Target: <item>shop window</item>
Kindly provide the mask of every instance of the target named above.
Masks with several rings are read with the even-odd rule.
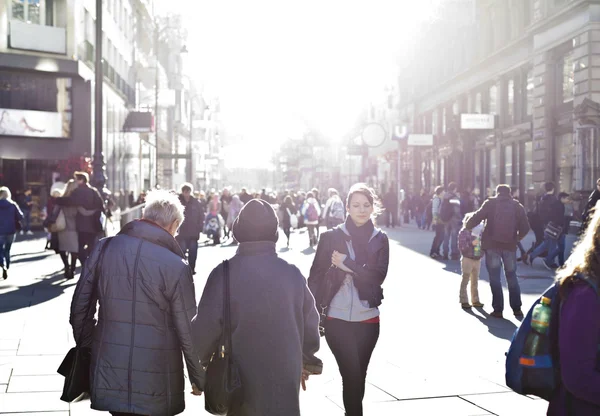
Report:
[[[573,53],[574,52],[570,51],[561,58],[559,62],[559,73],[562,73],[562,77],[558,77],[560,84],[559,86],[561,93],[559,96],[562,96],[562,103],[569,103],[573,101],[574,95],[574,70]]]
[[[514,187],[515,183],[513,180],[513,145],[507,145],[504,149],[504,183]]]
[[[489,114],[497,114],[497,87],[496,85],[492,85],[489,89],[489,111],[488,109]]]
[[[533,73],[533,69],[531,69],[527,72],[526,79],[526,99],[526,116],[532,116],[533,114],[534,89],[535,88]]]
[[[574,150],[573,135],[571,132],[557,137],[557,146],[556,153],[557,157],[559,191],[570,193],[574,190],[575,154]]]
[[[41,8],[44,4],[44,0],[12,0],[10,4],[11,4],[11,17],[14,19],[30,23],[37,24],[44,24],[43,17],[41,13]]]
[[[482,114],[483,112],[483,105],[482,94],[481,92],[477,92],[475,96],[475,105],[474,109],[475,113]]]
[[[526,209],[529,211],[533,211],[535,207],[535,200],[536,196],[535,187],[533,181],[533,141],[528,141],[524,143],[524,153],[523,157],[524,169],[525,204]]]
[[[493,196],[496,188],[499,183],[498,178],[498,154],[497,149],[489,149],[489,157],[488,186],[487,193],[488,197]]]
[[[515,84],[514,79],[510,79],[507,83],[507,113],[506,111],[507,117],[507,125],[513,125],[515,121],[515,116],[514,118],[515,113],[514,109],[515,105]]]

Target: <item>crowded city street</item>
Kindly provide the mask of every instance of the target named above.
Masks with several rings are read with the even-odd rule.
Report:
[[[548,404],[534,397],[520,396],[506,388],[504,378],[505,353],[518,322],[512,315],[503,320],[490,319],[491,296],[484,267],[481,275],[480,294],[484,308],[464,312],[459,303],[460,266],[458,261],[439,262],[428,257],[428,251],[433,233],[417,229],[414,224],[385,230],[390,238],[390,270],[383,286],[385,300],[381,308],[381,336],[368,370],[364,406],[366,415],[424,415],[467,416],[490,415],[542,415]],[[0,283],[0,413],[54,416],[101,414],[89,409],[89,400],[70,404],[59,401],[64,379],[55,372],[66,352],[74,343],[69,321],[69,308],[76,282],[63,279],[60,257],[44,249],[45,235],[39,234],[28,238],[20,237],[14,246],[10,278]],[[302,415],[343,415],[341,380],[332,355],[323,337],[318,355],[324,362],[323,374],[309,377],[306,390],[300,393]],[[194,278],[196,298],[200,298],[209,273],[219,262],[236,254],[236,246],[201,245],[198,252],[197,272]],[[315,252],[308,245],[307,232],[293,232],[289,251],[281,231],[277,250],[282,259],[297,265],[307,277]],[[525,311],[552,282],[551,273],[543,269],[519,265],[518,273]],[[193,397],[187,387],[185,415],[204,414],[204,397]],[[531,236],[524,243],[530,244]]]

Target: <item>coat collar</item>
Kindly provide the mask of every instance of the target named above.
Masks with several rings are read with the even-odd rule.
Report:
[[[349,231],[348,231],[346,226],[345,223],[342,223],[338,228],[346,235],[346,239],[348,240],[352,238],[351,237]],[[372,234],[369,239],[369,242],[378,235],[381,231],[381,230],[376,227],[375,227]]]
[[[237,250],[237,255],[247,256],[258,255],[276,255],[276,243],[269,241],[259,241],[255,242],[245,242],[240,244]]]
[[[141,219],[143,220],[134,220],[125,225],[118,234],[126,235],[131,237],[138,238],[163,247],[184,259],[184,254],[174,237],[169,234],[166,230],[153,222]]]

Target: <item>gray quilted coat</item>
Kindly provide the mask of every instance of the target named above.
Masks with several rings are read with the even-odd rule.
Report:
[[[92,347],[91,380],[91,407],[96,410],[162,416],[173,415],[183,412],[185,407],[184,394],[183,352],[191,382],[200,383],[201,366],[193,346],[190,322],[196,312],[194,288],[191,272],[175,239],[162,228],[152,223],[142,220],[129,222],[113,240],[103,239],[95,248],[77,285],[72,303],[70,320],[76,340],[83,333],[79,346]],[[98,275],[94,273],[101,248],[109,241]],[[93,318],[97,301],[99,305],[97,324]]]
[[[230,261],[232,341],[233,358],[238,362],[244,391],[244,403],[235,416],[300,416],[299,395],[301,374],[303,367],[314,373],[321,374],[322,362],[315,355],[321,345],[318,330],[319,317],[313,297],[300,271],[277,256],[274,242],[246,242],[240,244],[237,254]],[[199,305],[198,314],[193,321],[194,339],[204,363],[209,360],[213,352],[217,349],[222,330],[223,280],[223,265],[218,265],[208,279]]]

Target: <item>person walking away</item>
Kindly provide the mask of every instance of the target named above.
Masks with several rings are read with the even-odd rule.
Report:
[[[470,309],[471,307],[482,308],[484,305],[480,302],[478,288],[478,283],[483,253],[481,249],[481,237],[484,225],[480,224],[471,230],[463,226],[458,235],[459,247],[461,254],[461,263],[462,279],[459,294],[459,301],[463,309]],[[469,301],[467,293],[467,287],[470,281],[470,288],[472,305]],[[475,213],[467,213],[465,216],[465,222],[469,220]]]
[[[395,191],[393,185],[384,196],[383,199],[383,203],[385,211],[386,219],[386,226],[394,228],[398,222],[398,197]]]
[[[23,222],[23,228],[20,232],[21,235],[25,234],[28,235],[33,235],[33,232],[31,230],[31,215],[33,204],[32,189],[28,187],[25,191],[21,199],[20,207],[24,217]]]
[[[318,239],[316,235],[316,230],[319,226],[319,221],[321,210],[319,204],[315,198],[313,193],[310,192],[306,195],[306,199],[302,208],[302,214],[304,217],[304,222],[308,228],[309,242],[309,246],[313,247],[317,245]]]
[[[315,356],[321,344],[318,329],[319,318],[314,299],[301,272],[294,266],[279,258],[276,251],[276,243],[278,239],[278,225],[276,213],[270,204],[261,200],[252,200],[245,205],[233,225],[233,234],[239,245],[236,255],[229,261],[232,355],[239,368],[243,390],[243,401],[239,409],[234,409],[236,416],[268,416],[275,415],[300,416],[299,393],[300,387],[310,374],[321,374],[323,362]],[[198,305],[198,311],[191,324],[194,342],[203,366],[208,365],[212,355],[218,348],[223,328],[222,320],[223,306],[224,265],[219,265],[211,272]],[[199,388],[203,391],[206,381],[206,372],[203,372]]]
[[[289,249],[290,242],[292,223],[291,216],[297,216],[298,211],[293,201],[292,197],[288,195],[285,197],[280,209],[283,221],[282,222],[282,228],[287,239],[287,246]]]
[[[337,190],[331,187],[328,192],[329,194],[329,198],[326,203],[324,211],[325,211],[325,216],[326,226],[328,230],[333,228],[343,223],[345,219],[345,210],[343,201],[341,199]]]
[[[231,202],[229,206],[229,210],[227,224],[228,229],[232,229],[233,224],[239,215],[244,205],[241,201],[238,195],[233,195]],[[234,237],[232,243],[232,245],[238,244]]]
[[[8,271],[10,267],[10,250],[22,221],[24,220],[24,216],[19,207],[11,198],[11,193],[9,188],[5,187],[0,187],[0,266],[2,270],[2,277],[5,281],[8,277]]]
[[[179,245],[174,237],[184,218],[184,209],[176,195],[167,191],[156,190],[148,193],[142,219],[129,222],[115,237],[101,240],[94,249],[77,284],[71,306],[70,323],[79,348],[91,348],[90,379],[91,409],[110,412],[114,415],[173,415],[181,413],[185,407],[182,353],[187,367],[187,377],[195,394],[201,393],[198,389],[204,372],[199,362],[199,355],[193,344],[190,323],[196,312],[195,292],[191,270]],[[100,311],[97,322],[93,319],[98,302]]]
[[[346,416],[363,416],[362,402],[365,392],[365,381],[370,358],[378,340],[380,328],[380,314],[379,307],[383,298],[382,285],[387,275],[389,260],[389,243],[387,235],[375,227],[372,218],[380,210],[374,191],[363,184],[356,184],[350,189],[346,205],[348,214],[345,224],[324,233],[319,243],[308,281],[309,287],[315,296],[318,308],[326,318],[323,323],[326,341],[336,359],[343,382],[343,399]]]
[[[564,266],[565,262],[566,237],[569,231],[571,219],[574,211],[571,202],[569,193],[562,192],[558,194],[558,199],[563,206],[564,214],[564,219],[562,225],[561,223],[562,231],[556,241],[555,251],[548,253],[552,269],[555,267],[554,259],[558,256],[558,267]]]
[[[486,220],[486,225],[482,235],[482,248],[485,254],[486,266],[489,276],[493,299],[492,303],[493,309],[491,316],[498,318],[503,318],[504,300],[501,279],[501,267],[503,265],[509,292],[509,302],[516,318],[523,318],[521,295],[520,288],[516,272],[517,265],[516,258],[516,244],[526,236],[530,229],[524,207],[512,198],[510,186],[502,184],[496,187],[496,196],[486,200],[478,211],[466,221],[465,228],[472,230],[482,222]]]
[[[196,273],[195,269],[197,260],[198,246],[200,235],[203,229],[204,221],[204,215],[200,202],[192,196],[193,192],[193,185],[190,183],[184,183],[181,187],[181,191],[178,199],[184,208],[184,220],[176,239],[184,254],[187,254],[188,262],[194,276]]]
[[[403,220],[404,224],[408,224],[410,221],[410,213],[412,200],[411,195],[410,193],[407,193],[401,203],[401,208],[403,216]]]
[[[433,215],[432,210],[433,198],[429,194],[426,193],[422,196],[425,208],[424,210],[422,222],[423,224],[423,230],[430,230],[433,222]]]
[[[423,216],[424,210],[426,205],[424,204],[423,197],[424,190],[421,190],[419,196],[415,196],[412,198],[413,214],[418,227],[418,229],[422,229],[424,224],[423,223]]]
[[[600,210],[591,210],[587,225],[580,241],[567,261],[565,267],[558,271],[559,291],[561,303],[557,338],[558,352],[560,359],[560,386],[549,402],[547,416],[566,416],[570,415],[589,416],[600,414],[600,371],[598,371],[598,345],[600,345],[600,306],[598,290],[600,286],[600,265],[597,260],[597,254],[600,249]]]
[[[56,205],[65,206],[73,206],[77,208],[76,225],[78,235],[79,253],[79,259],[83,269],[86,260],[94,247],[98,235],[102,230],[102,225],[100,221],[101,215],[104,210],[104,202],[97,189],[89,185],[89,175],[85,172],[75,172],[74,177],[78,185],[77,189],[74,190],[70,196],[57,198]]]
[[[555,186],[553,182],[547,182],[544,186],[546,193],[541,199],[538,205],[538,211],[540,216],[540,220],[544,230],[544,240],[530,255],[529,263],[533,266],[533,261],[545,251],[547,251],[546,257],[542,262],[545,268],[552,271],[558,267],[554,265],[552,255],[556,256],[559,236],[558,238],[546,232],[548,228],[560,230],[559,234],[563,233],[565,208],[555,195]]]
[[[230,191],[226,187],[222,192],[220,200],[221,204],[221,209],[220,214],[223,219],[224,223],[224,236],[227,240],[230,236],[230,229],[228,225],[229,209],[229,205],[231,204],[232,198]]]
[[[458,248],[458,233],[460,229],[462,221],[462,215],[461,211],[460,200],[457,194],[457,187],[456,183],[452,182],[448,186],[448,191],[444,196],[440,210],[440,218],[445,224],[445,231],[443,244],[444,260],[452,259],[453,260],[458,260],[460,256]]]
[[[432,215],[432,224],[435,234],[430,251],[430,257],[434,259],[441,258],[440,249],[444,239],[445,231],[445,224],[441,220],[440,216],[442,203],[444,197],[445,191],[442,186],[438,186],[435,190],[431,205]]]
[[[598,178],[596,182],[596,187],[592,193],[591,193],[582,213],[582,219],[580,232],[581,234],[584,232],[587,225],[591,217],[593,208],[595,207],[597,203],[600,199],[600,178]]]
[[[45,220],[53,213],[56,206],[56,198],[61,196],[64,189],[64,183],[63,185],[63,189],[56,189],[58,188],[51,189],[51,193],[46,205],[46,211]],[[53,250],[56,254],[60,253],[58,234],[57,232],[50,232],[47,230],[47,239],[46,250]],[[55,183],[53,186],[57,185]]]
[[[254,198],[249,194],[248,193],[246,188],[242,188],[239,197],[240,195],[240,200],[242,201],[244,205]]]
[[[77,227],[77,208],[74,206],[66,206],[58,207],[57,208],[61,209],[65,217],[66,226],[65,229],[58,232],[59,254],[63,263],[65,272],[64,275],[66,279],[73,279],[75,275],[76,263],[79,256],[79,245]],[[67,183],[62,193],[62,197],[70,197],[79,186],[75,180],[71,179]],[[70,264],[69,261],[69,254],[70,256]]]

